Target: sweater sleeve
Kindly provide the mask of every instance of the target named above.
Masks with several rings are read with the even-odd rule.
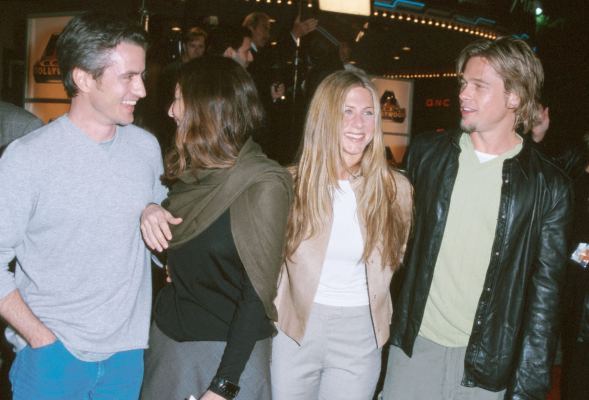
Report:
[[[168,191],[166,187],[162,183],[161,178],[163,174],[163,161],[159,155],[154,181],[153,196],[153,202],[157,204],[161,204],[161,203],[167,196]]]
[[[21,145],[17,142],[10,145],[0,159],[0,300],[16,288],[13,273],[9,271],[8,265],[16,255],[15,250],[22,242],[25,234],[28,221],[34,211],[35,198],[34,189],[35,185],[32,181],[31,169],[34,167],[28,162]]]

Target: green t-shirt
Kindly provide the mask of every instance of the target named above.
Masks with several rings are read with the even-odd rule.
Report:
[[[495,157],[480,153],[480,160],[468,134],[463,134],[460,139],[459,167],[451,198],[447,221],[422,322],[419,335],[441,345],[452,347],[462,347],[468,344],[476,310],[483,287],[491,255],[499,210],[502,181],[502,173],[503,161],[519,153],[522,147],[521,143],[504,153]]]

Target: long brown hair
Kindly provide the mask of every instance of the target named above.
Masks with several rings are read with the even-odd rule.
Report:
[[[263,109],[258,97],[255,85],[252,79],[242,66],[228,58],[207,56],[192,60],[181,67],[178,82],[184,105],[184,113],[175,134],[174,145],[167,154],[165,160],[165,181],[172,183],[187,170],[195,171],[200,169],[224,167],[232,165],[237,157],[241,148],[252,132],[260,127],[263,119]]]
[[[381,125],[380,106],[376,90],[372,82],[363,74],[347,71],[338,71],[328,76],[318,87],[310,104],[304,130],[303,145],[298,163],[294,168],[295,197],[287,228],[287,244],[286,255],[289,259],[296,251],[302,241],[312,237],[325,228],[326,216],[332,215],[332,202],[333,190],[338,187],[338,171],[345,167],[341,154],[341,131],[343,127],[344,103],[347,93],[354,87],[365,87],[371,94],[374,106],[375,129],[373,141],[366,147],[357,171],[349,171],[353,175],[362,177],[362,184],[357,202],[359,219],[366,227],[366,235],[362,259],[365,263],[373,251],[378,248],[381,252],[383,264],[394,268],[398,267],[409,225],[396,199],[397,189],[393,175],[386,161],[385,150]]]

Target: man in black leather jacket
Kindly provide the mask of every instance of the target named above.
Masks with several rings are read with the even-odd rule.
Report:
[[[407,250],[400,292],[394,305],[390,353],[384,391],[384,400],[475,399],[545,399],[550,386],[550,372],[558,339],[559,307],[567,249],[566,237],[571,217],[571,194],[569,179],[536,149],[515,132],[521,129],[525,133],[533,125],[543,78],[542,66],[526,43],[512,38],[500,38],[494,41],[481,41],[468,45],[459,56],[457,67],[460,77],[461,131],[425,134],[414,137],[406,159],[406,168],[415,190],[415,219],[413,236]]]

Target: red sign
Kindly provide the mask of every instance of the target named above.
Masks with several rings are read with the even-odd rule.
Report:
[[[450,100],[449,98],[437,99],[429,98],[425,100],[425,104],[426,108],[449,108],[451,104]]]

